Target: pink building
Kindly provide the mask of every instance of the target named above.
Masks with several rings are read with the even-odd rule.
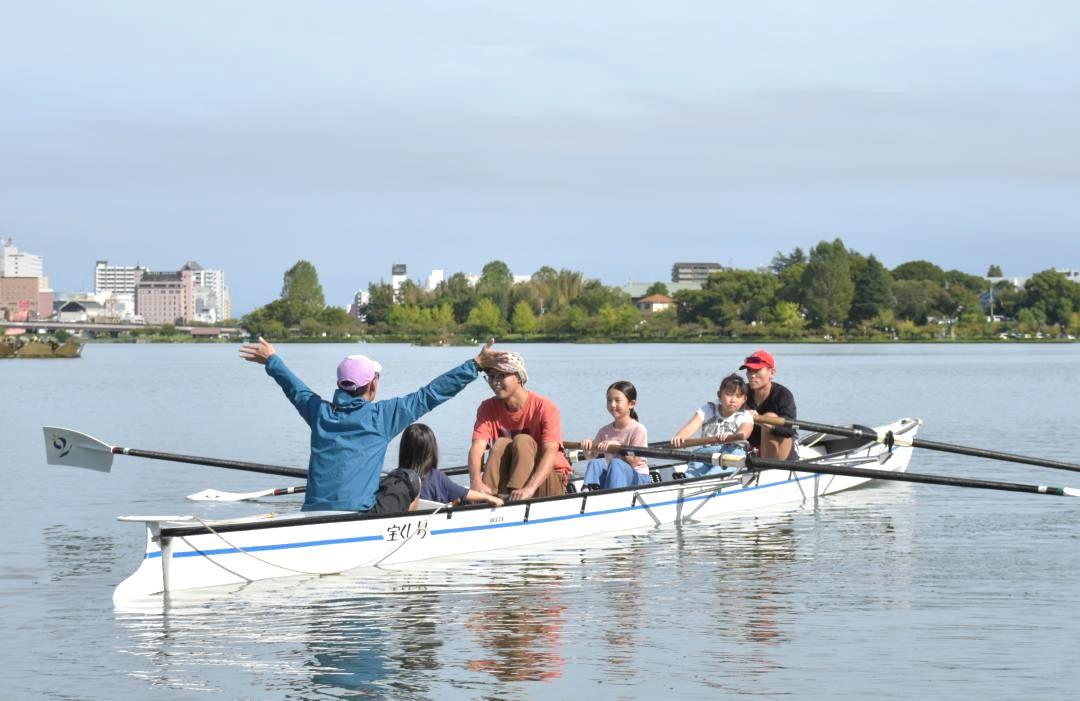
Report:
[[[39,306],[41,301],[42,283],[43,278],[37,277],[6,277],[0,276],[0,318],[24,320],[38,318]],[[48,317],[51,313],[51,303],[42,316]]]
[[[194,302],[194,285],[192,272],[186,267],[178,272],[145,272],[135,286],[135,313],[140,316],[149,324],[182,324],[191,320],[195,317]]]

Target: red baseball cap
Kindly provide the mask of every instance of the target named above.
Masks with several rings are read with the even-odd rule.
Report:
[[[758,350],[746,357],[743,364],[739,369],[745,369],[756,370],[766,366],[772,369],[776,368],[775,360],[771,354],[764,350]]]

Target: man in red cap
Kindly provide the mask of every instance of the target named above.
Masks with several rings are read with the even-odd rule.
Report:
[[[772,381],[776,371],[776,364],[772,355],[764,350],[758,350],[746,357],[740,369],[746,370],[748,389],[747,408],[754,410],[757,415],[776,417],[794,420],[796,416],[796,405],[792,392],[785,387]],[[794,430],[784,427],[771,427],[756,424],[749,438],[750,446],[757,448],[761,457],[782,460],[798,458],[794,450]]]

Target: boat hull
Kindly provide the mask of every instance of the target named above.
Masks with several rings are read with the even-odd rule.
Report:
[[[560,541],[587,535],[714,519],[723,515],[784,504],[799,506],[818,498],[864,484],[868,479],[775,470],[736,476],[711,476],[601,492],[586,492],[495,507],[479,505],[440,508],[387,516],[332,512],[274,515],[229,521],[144,519],[147,529],[146,551],[140,567],[114,590],[115,601],[189,589],[242,583],[275,577],[338,573],[361,567],[373,567],[510,549],[551,541]],[[906,471],[912,448],[897,447],[890,451],[875,442],[829,454],[816,447],[801,449],[801,456],[833,465],[856,465],[894,472]],[[919,420],[904,419],[882,428],[913,438]]]

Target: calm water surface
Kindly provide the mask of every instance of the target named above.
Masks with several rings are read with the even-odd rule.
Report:
[[[190,513],[211,517],[294,510],[300,502],[280,499],[253,504],[195,504],[182,496],[206,488],[245,491],[289,484],[285,479],[119,457],[110,474],[45,465],[41,425],[66,425],[125,446],[304,466],[308,431],[272,381],[228,346],[92,346],[78,361],[0,361],[0,459],[10,496],[0,532],[0,602],[6,635],[0,651],[0,699],[43,699],[592,698],[784,696],[803,698],[1075,698],[1080,668],[1080,500],[891,483],[838,495],[807,507],[758,512],[727,520],[565,542],[483,563],[459,560],[331,577],[289,579],[193,593],[130,609],[113,609],[111,589],[138,565],[143,548],[141,526],[114,521],[123,513]],[[905,415],[924,418],[922,437],[1080,462],[1080,346],[797,346],[772,346],[780,364],[779,381],[794,389],[803,418],[829,423],[882,423]],[[567,438],[590,437],[605,420],[604,389],[612,380],[628,378],[639,387],[639,411],[653,441],[672,435],[752,346],[594,346],[530,345],[517,348],[528,361],[532,388],[560,403]],[[406,393],[469,356],[469,350],[382,345],[362,348],[385,365],[383,393]],[[1080,475],[917,451],[911,470],[1056,485],[1080,485]],[[439,436],[445,466],[463,464],[475,405],[489,393],[478,382],[425,418]],[[330,391],[336,361],[359,346],[280,346],[287,363],[317,391]]]

